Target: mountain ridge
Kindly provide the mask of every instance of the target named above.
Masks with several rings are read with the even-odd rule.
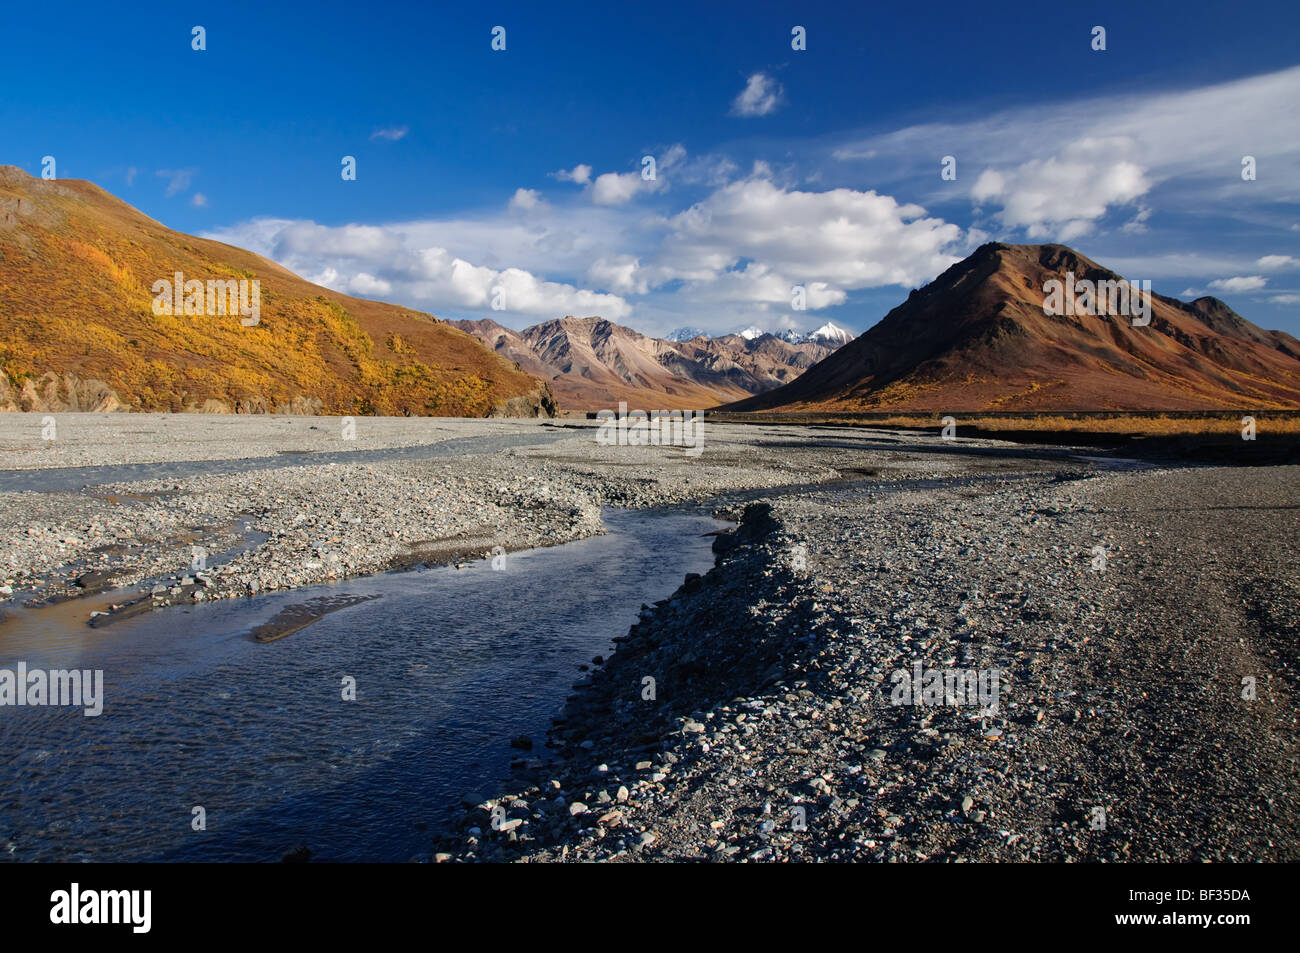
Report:
[[[874,326],[787,386],[728,405],[726,411],[804,409],[948,411],[1189,410],[1252,407],[1275,409],[1300,406],[1300,341],[1283,332],[1260,329],[1215,298],[1203,297],[1189,303],[1151,292],[1149,324],[1135,326],[1127,314],[1063,315],[1046,313],[1046,283],[1053,280],[1124,281],[1122,277],[1063,244],[1019,245],[988,243],[917,290]]]
[[[173,231],[90,181],[38,179],[13,166],[0,167],[0,409],[33,411],[112,410],[440,415],[463,416],[548,414],[555,404],[546,384],[520,371],[447,322],[404,307],[347,296],[313,284],[268,259],[230,245]],[[154,284],[178,273],[200,280],[259,282],[260,318],[254,326],[244,326],[238,316],[220,314],[164,315],[154,312]]]

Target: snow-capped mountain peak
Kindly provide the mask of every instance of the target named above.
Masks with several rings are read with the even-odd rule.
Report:
[[[665,339],[672,342],[683,342],[691,340],[697,337],[706,336],[706,332],[701,329],[693,327],[680,327],[670,332]]]
[[[816,339],[832,343],[838,346],[849,342],[853,336],[850,332],[836,325],[832,322],[828,322],[809,335],[809,339]]]
[[[754,340],[768,332],[766,332],[756,326],[752,325],[736,333],[746,340]]]

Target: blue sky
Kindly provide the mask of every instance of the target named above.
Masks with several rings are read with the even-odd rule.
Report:
[[[927,280],[984,241],[1062,241],[1166,295],[1216,294],[1256,323],[1300,333],[1300,4],[1272,0],[1245,8],[1233,3],[951,4],[468,4],[443,10],[424,3],[186,4],[12,6],[5,11],[5,56],[0,59],[0,161],[39,174],[43,156],[54,155],[59,178],[88,178],[171,227],[249,247],[335,289],[407,304],[446,317],[490,317],[516,328],[565,314],[599,314],[654,334],[685,324],[720,333],[746,325],[812,328],[829,320],[860,333]],[[342,156],[356,157],[356,181],[341,179]],[[806,312],[790,307],[793,286],[806,288]],[[956,158],[956,180],[940,179],[941,159]],[[206,51],[191,49],[193,26],[206,28]],[[791,49],[792,27],[806,28],[806,50]],[[1242,181],[1241,159],[1255,157],[1256,180]],[[1091,49],[1095,25],[1106,27],[1106,51]],[[504,26],[506,50],[492,51],[492,27]],[[655,157],[655,179],[642,178],[643,157]]]

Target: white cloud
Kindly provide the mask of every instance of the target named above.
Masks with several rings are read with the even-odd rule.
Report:
[[[613,255],[600,258],[588,269],[586,277],[589,282],[597,287],[621,294],[645,294],[649,291],[647,279],[640,273],[640,260],[634,255]]]
[[[962,237],[959,227],[928,216],[920,206],[901,204],[889,196],[847,189],[813,192],[782,189],[765,177],[754,177],[730,184],[672,218],[656,267],[661,280],[680,279],[693,282],[698,292],[707,289],[709,298],[728,291],[741,300],[764,300],[773,304],[790,303],[792,285],[801,284],[809,289],[809,308],[844,301],[843,291],[897,284],[905,287],[919,285],[958,260],[944,250]]]
[[[743,117],[762,116],[767,115],[774,111],[780,103],[783,92],[782,87],[773,78],[762,72],[756,72],[749,77],[745,87],[737,96],[732,104],[732,114]]]
[[[156,175],[169,180],[165,192],[166,197],[171,197],[189,189],[195,170],[191,168],[178,170],[161,169],[156,171]]]
[[[640,173],[604,173],[597,177],[592,186],[592,200],[598,205],[617,205],[626,203],[644,188],[653,187],[649,181],[642,179]]]
[[[592,166],[585,164],[578,164],[571,171],[561,170],[551,173],[551,176],[561,181],[567,181],[582,185],[590,183],[592,171]]]
[[[565,314],[600,315],[623,322],[635,313],[637,328],[652,332],[691,323],[717,330],[749,322],[784,327],[795,284],[804,286],[809,311],[844,305],[858,289],[919,286],[953,263],[975,237],[911,204],[878,193],[843,189],[812,191],[781,183],[761,161],[749,176],[714,187],[697,180],[704,197],[675,214],[596,202],[597,176],[582,195],[561,204],[542,202],[536,190],[518,189],[507,204],[454,218],[330,227],[302,220],[258,219],[207,236],[256,251],[327,287],[405,304],[438,314],[482,314],[517,327]],[[657,151],[660,176],[648,181],[626,172],[640,190],[679,182],[691,165],[683,148],[675,146]],[[495,287],[504,289],[507,311],[489,312]],[[793,325],[803,326],[805,316],[794,313]],[[725,164],[713,157],[707,166],[717,169]]]
[[[388,127],[376,129],[370,136],[371,141],[379,140],[394,141],[398,141],[405,137],[409,131],[409,126],[398,126],[396,127]]]
[[[686,157],[686,149],[679,143],[662,150],[659,154],[647,153],[638,164],[640,171],[623,173],[605,173],[598,176],[592,184],[590,190],[591,200],[598,205],[623,205],[640,193],[657,191],[666,187],[668,181],[666,175],[678,168]]]
[[[206,207],[208,203],[206,196],[202,192],[197,192],[192,197],[191,204],[196,207]]]
[[[1277,122],[1300,98],[1300,67],[1218,84],[1179,91],[1099,97],[1007,109],[967,121],[928,123],[832,144],[827,151],[843,161],[872,160],[873,181],[893,190],[902,182],[926,183],[929,194],[939,195],[935,167],[939,156],[954,155],[959,160],[959,182],[971,184],[971,199],[986,206],[1005,227],[1024,229],[1031,238],[1067,239],[1100,227],[1107,213],[1140,200],[1141,208],[1190,208],[1202,216],[1213,213],[1249,219],[1259,204],[1300,201],[1300,124]],[[1237,158],[1251,154],[1270,175],[1243,184]]]
[[[530,211],[543,207],[547,204],[542,200],[540,192],[532,189],[518,188],[508,203],[508,207],[513,210]]]
[[[1264,288],[1268,280],[1262,276],[1240,276],[1213,280],[1208,284],[1213,289],[1230,293],[1236,293],[1254,291]]]
[[[1300,294],[1284,294],[1280,295],[1275,295],[1269,298],[1270,302],[1277,304],[1291,305],[1300,304]]]
[[[390,294],[392,290],[392,286],[390,282],[375,277],[365,272],[359,272],[350,279],[347,283],[348,290],[358,295],[374,297]]]
[[[1268,255],[1259,258],[1256,263],[1259,267],[1267,270],[1282,269],[1300,265],[1300,260],[1291,256],[1285,255]]]
[[[1024,229],[1029,237],[1037,240],[1055,238],[1065,242],[1089,233],[1110,206],[1128,203],[1145,194],[1152,186],[1143,168],[1131,160],[1117,157],[1133,150],[1133,141],[1113,137],[1108,139],[1085,138],[1075,141],[1058,156],[1030,160],[1004,172],[986,170],[977,178],[971,191],[972,199],[981,204],[995,201],[1001,206],[996,216],[1005,226]]]
[[[599,314],[617,322],[631,314],[631,306],[621,296],[590,291],[564,282],[549,281],[519,266],[496,267],[472,262],[429,240],[431,234],[455,234],[455,223],[419,222],[382,226],[352,225],[329,227],[308,221],[259,220],[207,236],[253,249],[320,284],[338,290],[396,301],[436,313],[450,309],[489,314],[502,321],[522,315],[527,323],[564,314]],[[480,224],[479,242],[485,241],[484,231],[494,232],[501,242],[486,241],[503,249],[528,233],[524,227],[497,222]],[[503,292],[505,311],[490,310],[498,288]]]

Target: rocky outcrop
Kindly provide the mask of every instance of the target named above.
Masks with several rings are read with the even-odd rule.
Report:
[[[545,384],[528,394],[510,398],[497,404],[487,416],[493,418],[551,418],[557,416],[558,410],[554,396],[549,386]]]
[[[71,374],[58,375],[53,372],[47,372],[38,378],[25,380],[20,388],[15,388],[5,375],[0,375],[0,412],[117,412],[129,409],[105,381],[97,379],[83,379]]]

